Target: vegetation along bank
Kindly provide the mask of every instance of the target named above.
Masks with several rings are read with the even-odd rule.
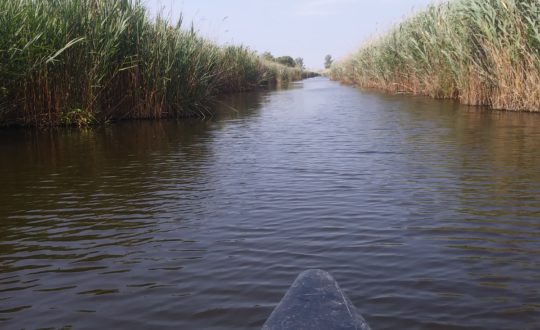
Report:
[[[496,109],[527,111],[540,111],[540,2],[536,0],[455,0],[432,6],[406,20],[387,33],[367,43],[351,56],[332,65],[330,74],[334,79],[368,88],[378,88],[394,92],[427,95],[437,98],[449,98],[458,99],[464,104],[489,106]]]
[[[289,66],[260,57],[254,52],[243,46],[219,46],[199,36],[192,26],[188,31],[181,28],[181,19],[175,27],[162,18],[152,18],[139,0],[18,0],[14,1],[0,1],[0,125],[23,125],[32,126],[55,125],[85,125],[97,122],[133,118],[162,118],[204,114],[209,103],[219,94],[250,90],[259,86],[301,79],[306,74],[299,65]]]

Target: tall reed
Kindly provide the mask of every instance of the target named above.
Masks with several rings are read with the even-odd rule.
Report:
[[[0,124],[44,125],[71,124],[79,125],[125,118],[157,118],[190,115],[204,112],[211,100],[220,93],[248,90],[262,84],[301,78],[296,69],[267,63],[247,48],[239,46],[220,47],[198,36],[194,29],[183,30],[181,20],[174,26],[162,18],[151,18],[139,0],[10,0],[0,2]]]
[[[540,2],[536,0],[456,0],[437,5],[432,5],[427,9],[406,20],[381,37],[367,43],[355,53],[331,67],[331,76],[336,79],[370,88],[378,88],[396,92],[428,95],[438,98],[455,98],[466,104],[477,105],[487,105],[497,109],[529,111],[540,111]]]

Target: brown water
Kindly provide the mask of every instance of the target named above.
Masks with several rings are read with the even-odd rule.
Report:
[[[500,112],[464,107],[452,102],[358,91],[318,77],[295,85],[293,89],[235,96],[225,101],[218,117],[202,120],[132,122],[85,130],[60,129],[55,131],[3,130],[0,135],[0,329],[52,327],[94,328],[259,329],[299,272],[313,267],[330,271],[374,329],[540,329],[540,115]]]

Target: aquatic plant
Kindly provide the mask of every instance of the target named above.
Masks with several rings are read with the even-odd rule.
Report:
[[[333,78],[368,88],[378,88],[396,92],[429,95],[436,98],[455,98],[466,104],[477,105],[487,105],[497,109],[540,111],[540,2],[536,0],[456,0],[434,5],[399,24],[387,33],[368,42],[355,53],[333,65],[330,73]]]
[[[256,53],[243,46],[221,47],[199,36],[194,29],[184,29],[181,18],[174,26],[161,17],[152,18],[139,0],[12,0],[0,2],[0,124],[45,125],[82,125],[116,119],[177,117],[204,113],[215,96],[221,93],[249,90],[261,85],[302,78],[298,70],[262,60]]]

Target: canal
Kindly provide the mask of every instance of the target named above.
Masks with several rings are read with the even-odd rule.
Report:
[[[318,77],[294,84],[288,89],[235,95],[220,101],[212,118],[175,121],[134,121],[87,129],[60,129],[44,131],[8,129],[0,130],[0,327],[5,329],[34,328],[92,328],[259,329],[298,274],[305,269],[321,268],[331,273],[374,329],[534,329],[540,325],[540,114],[491,111],[422,97],[398,96],[359,90]]]

